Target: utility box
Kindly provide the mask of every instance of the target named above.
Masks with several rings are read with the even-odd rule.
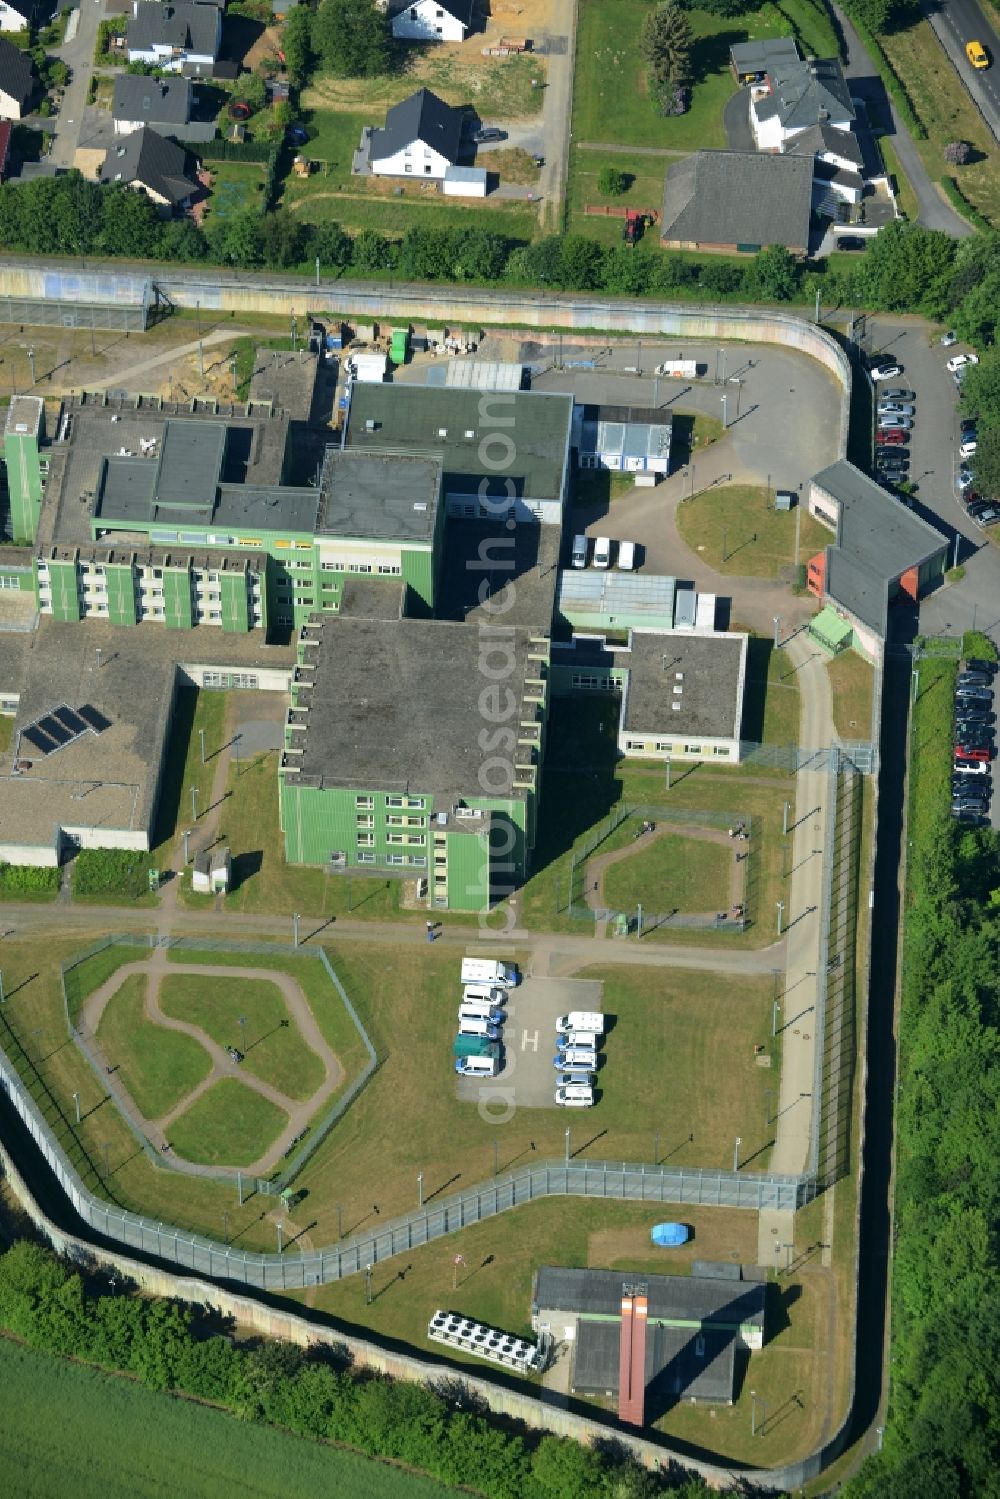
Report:
[[[791,510],[795,505],[798,497],[794,491],[782,490],[775,490],[775,510],[786,512]]]
[[[393,366],[397,366],[405,364],[407,358],[409,342],[409,329],[394,329],[392,333],[390,355]]]

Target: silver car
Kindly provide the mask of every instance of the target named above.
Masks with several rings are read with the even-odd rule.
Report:
[[[891,402],[879,402],[878,409],[879,417],[890,415],[912,417],[915,413],[915,408],[913,404],[889,401]]]

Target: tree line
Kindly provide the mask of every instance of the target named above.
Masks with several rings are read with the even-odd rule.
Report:
[[[911,734],[909,841],[899,1037],[890,1397],[883,1447],[842,1492],[850,1499],[947,1499],[996,1493],[1000,1459],[1000,1251],[996,1234],[1000,1215],[1000,841],[990,829],[958,829],[949,816],[954,662],[920,661],[920,684]],[[992,641],[982,635],[965,639],[965,652],[997,659]]]
[[[511,1421],[497,1422],[485,1414],[460,1382],[443,1371],[440,1389],[352,1370],[346,1358],[317,1345],[308,1351],[277,1341],[234,1342],[228,1330],[209,1330],[214,1314],[179,1302],[108,1291],[107,1282],[85,1277],[78,1268],[31,1241],[18,1241],[0,1257],[0,1329],[40,1351],[83,1360],[106,1370],[131,1374],[151,1390],[184,1394],[228,1410],[242,1420],[274,1425],[310,1439],[345,1445],[370,1456],[402,1463],[452,1486],[462,1485],[491,1499],[650,1499],[669,1490],[683,1499],[707,1499],[709,1488],[683,1474],[650,1473],[610,1441],[597,1448],[550,1435],[514,1431]]]

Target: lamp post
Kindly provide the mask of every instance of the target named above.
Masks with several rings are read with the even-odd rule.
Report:
[[[780,625],[781,621],[779,615],[773,616],[774,634],[774,648],[777,649],[780,645]]]
[[[76,1124],[79,1126],[81,1122],[80,1099],[79,1092],[73,1092],[73,1098],[75,1106]]]
[[[741,1144],[741,1137],[737,1136],[734,1143],[733,1171],[738,1173],[739,1167],[739,1152]]]
[[[366,1304],[370,1305],[372,1302],[372,1283],[373,1265],[370,1263],[364,1267],[365,1286]]]
[[[783,916],[785,905],[783,900],[777,901],[777,935],[781,937],[783,929]]]
[[[775,1038],[777,1033],[777,1018],[780,1007],[780,1002],[777,998],[773,1000],[772,1011],[772,1038]]]
[[[192,829],[184,830],[183,837],[183,856],[185,867],[189,862],[189,841]]]
[[[418,1197],[418,1208],[423,1208],[423,1194],[424,1174],[421,1170],[417,1177]]]
[[[756,1437],[756,1392],[751,1389],[751,1436]]]
[[[201,762],[204,766],[206,762],[205,747],[205,732],[204,728],[199,728],[200,744]]]
[[[30,367],[32,387],[36,383],[35,360],[35,351],[33,346],[29,346],[27,353]]]
[[[197,797],[198,788],[195,786],[191,786],[192,812],[192,818],[195,822],[198,820]]]
[[[570,1160],[571,1130],[568,1126],[565,1130],[564,1142],[565,1140],[565,1163],[568,1167]]]
[[[241,1051],[246,1055],[246,1042],[245,1037],[247,1018],[244,1014],[238,1017],[238,1022],[241,1032]]]
[[[293,946],[297,949],[299,945],[299,929],[300,913],[293,913]]]

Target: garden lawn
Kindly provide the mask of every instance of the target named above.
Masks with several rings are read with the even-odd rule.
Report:
[[[679,834],[657,834],[635,840],[636,853],[609,866],[604,874],[604,899],[607,906],[623,912],[634,912],[640,904],[646,912],[662,914],[676,910],[684,914],[713,912],[727,904],[733,853],[731,845],[692,839]]]
[[[288,1114],[237,1079],[224,1077],[215,1083],[171,1124],[169,1135],[171,1145],[178,1155],[194,1163],[238,1167],[248,1166],[263,1155],[288,1122]]]
[[[827,14],[808,0],[793,0],[787,15],[772,4],[732,21],[693,8],[687,12],[694,36],[692,67],[694,83],[691,109],[681,117],[662,117],[652,96],[640,42],[642,24],[651,7],[643,0],[581,0],[578,17],[576,64],[574,82],[573,139],[583,144],[615,143],[625,146],[654,146],[686,151],[727,146],[722,111],[736,87],[728,61],[733,43],[787,35],[794,26],[803,28],[804,52],[829,57],[837,52]]]
[[[710,567],[725,575],[779,579],[787,576],[797,563],[817,553],[829,540],[829,531],[798,505],[786,513],[773,509],[773,491],[760,487],[733,485],[710,488],[681,503],[677,510],[677,525],[683,539]]]
[[[8,1491],[24,1498],[72,1494],[75,1499],[161,1499],[169,1473],[168,1491],[188,1499],[221,1499],[248,1491],[248,1473],[255,1499],[312,1499],[320,1493],[363,1494],[368,1499],[440,1499],[454,1491],[424,1477],[279,1430],[249,1422],[203,1404],[153,1392],[133,1380],[23,1347],[0,1337],[0,1376],[4,1389],[4,1419],[0,1439],[0,1468],[8,1472]],[[40,1412],[58,1413],[57,1419],[40,1419]]]
[[[623,218],[585,214],[586,206],[607,206],[661,212],[666,170],[680,158],[664,151],[663,156],[632,154],[624,146],[620,152],[591,151],[581,148],[571,149],[567,200],[570,230],[609,244],[622,242]],[[628,179],[627,191],[619,195],[602,194],[598,189],[598,175],[605,167],[613,167],[625,173]],[[658,245],[656,229],[646,226],[646,249]]]
[[[1000,225],[1000,171],[996,143],[926,19],[921,18],[890,33],[880,35],[879,40],[887,56],[902,81],[916,113],[929,134],[927,140],[914,142],[934,183],[945,174],[954,176],[964,197],[995,226]],[[942,152],[948,141],[965,140],[974,148],[974,160],[962,168],[945,164]]]
[[[206,163],[207,170],[211,172],[213,181],[206,212],[206,223],[211,217],[232,218],[249,209],[260,208],[264,183],[264,167],[259,164],[242,161],[212,161]]]
[[[0,755],[5,754],[9,751],[13,736],[14,720],[13,716],[4,715],[0,715]]]
[[[124,1086],[146,1119],[155,1120],[167,1113],[198,1085],[211,1070],[211,1058],[199,1043],[186,1035],[163,1028],[148,1019],[144,1009],[148,981],[146,975],[134,974],[128,977],[106,1005],[97,1030],[97,1039],[110,1064],[115,1067]]]
[[[297,1102],[309,1099],[321,1085],[325,1075],[322,1061],[306,1043],[289,1013],[278,986],[266,979],[252,980],[217,975],[209,971],[205,975],[181,974],[165,976],[160,985],[160,1005],[166,1014],[202,1028],[219,1046],[235,1046],[246,1052],[242,1068]],[[240,964],[239,954],[229,956],[231,964]],[[239,1026],[241,1016],[246,1027]]]
[[[853,650],[846,650],[828,662],[827,668],[831,685],[835,726],[838,734],[846,740],[869,739],[872,735],[872,710],[873,670],[870,664]]]

